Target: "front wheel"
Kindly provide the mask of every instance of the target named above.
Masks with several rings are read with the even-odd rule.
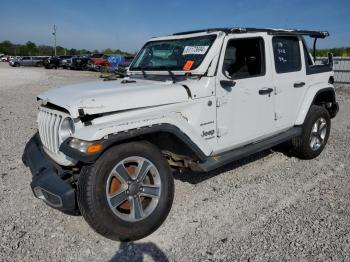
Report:
[[[330,134],[330,130],[331,124],[330,117],[328,111],[324,107],[316,105],[312,105],[309,111],[302,128],[302,134],[298,137],[292,140],[293,151],[296,156],[303,159],[312,159],[318,156],[323,150],[328,140]]]
[[[171,208],[174,192],[174,183],[172,174],[169,166],[166,160],[160,151],[153,145],[147,142],[131,142],[116,146],[106,151],[97,161],[94,165],[84,169],[80,175],[78,183],[78,203],[81,213],[85,219],[94,230],[106,237],[113,240],[128,241],[140,239],[154,232],[162,223],[166,218]]]

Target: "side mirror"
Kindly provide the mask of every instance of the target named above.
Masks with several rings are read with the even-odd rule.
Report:
[[[232,80],[221,80],[220,83],[221,86],[225,89],[230,92],[232,90],[232,86],[233,88],[236,84],[236,82]]]
[[[329,52],[328,55],[328,64],[332,69],[333,67],[333,54]]]

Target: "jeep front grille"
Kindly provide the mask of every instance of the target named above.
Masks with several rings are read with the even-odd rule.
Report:
[[[61,123],[65,117],[65,114],[62,114],[55,110],[45,109],[47,108],[40,107],[39,109],[38,120],[38,125],[40,137],[44,146],[52,152],[58,154],[59,152],[60,141],[58,132]]]

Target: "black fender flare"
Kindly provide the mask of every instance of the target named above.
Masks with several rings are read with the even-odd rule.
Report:
[[[321,94],[327,92],[331,92],[332,94],[332,99],[331,97],[332,103],[332,107],[329,109],[328,110],[330,114],[330,117],[333,118],[335,117],[339,110],[339,105],[336,99],[335,89],[330,87],[326,87],[328,88],[323,88],[317,91],[310,106],[310,109],[312,105],[316,104],[317,97]]]
[[[124,141],[140,137],[142,135],[146,135],[159,132],[164,132],[169,133],[175,136],[187,145],[193,152],[197,156],[199,160],[203,161],[207,159],[207,157],[203,151],[183,132],[177,127],[173,125],[164,123],[151,126],[133,129],[121,132],[117,134],[108,135],[108,138],[97,141],[95,142],[103,144],[103,151],[95,154],[88,155],[80,151],[69,146],[69,142],[74,138],[69,138],[64,141],[60,146],[59,150],[72,159],[80,161],[84,163],[92,163],[96,161],[100,156],[105,151],[112,146],[116,145]]]

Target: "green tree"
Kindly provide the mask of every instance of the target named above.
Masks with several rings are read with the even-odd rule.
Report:
[[[108,48],[104,50],[101,52],[104,54],[113,54],[114,53],[112,49]]]
[[[27,51],[27,55],[36,55],[38,54],[38,50],[36,44],[30,41],[28,41],[25,46],[26,46]]]

